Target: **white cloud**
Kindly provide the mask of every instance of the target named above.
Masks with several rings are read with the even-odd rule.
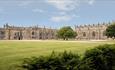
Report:
[[[80,16],[73,14],[75,15],[72,15],[73,18],[79,18]]]
[[[62,11],[64,12],[59,12],[60,15],[66,15],[66,12]]]
[[[73,14],[74,15],[69,15],[65,14],[67,15],[54,16],[49,19],[54,22],[58,22],[69,21],[76,18],[79,18],[80,16]]]
[[[79,1],[77,0],[47,0],[48,3],[56,7],[56,8],[60,10],[67,11],[75,9],[75,8],[78,4]]]
[[[46,0],[46,2],[50,4],[51,5],[52,5],[58,9],[59,10],[66,11],[70,11],[75,9],[83,3],[83,4],[86,3],[90,4],[90,5],[94,4],[95,0]]]
[[[96,0],[89,0],[88,3],[89,5],[93,5],[95,1]]]
[[[59,22],[64,21],[68,21],[72,19],[72,17],[68,16],[53,16],[50,20],[54,22]]]
[[[44,10],[40,9],[36,9],[38,8],[34,9],[31,11],[41,13],[46,12]]]

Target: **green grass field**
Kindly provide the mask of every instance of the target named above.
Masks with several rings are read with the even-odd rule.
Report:
[[[93,48],[98,45],[107,44],[113,44],[115,41],[0,41],[0,70],[16,70],[15,67],[15,65],[20,64],[23,59],[26,58],[34,56],[38,56],[37,57],[41,55],[45,55],[44,56],[49,54],[53,51],[59,52],[63,52],[64,50],[71,51],[74,53],[77,53],[81,55],[85,52],[85,50]]]

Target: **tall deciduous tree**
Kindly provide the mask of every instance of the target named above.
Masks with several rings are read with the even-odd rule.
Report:
[[[115,22],[112,22],[114,23],[109,26],[107,27],[109,28],[107,28],[105,33],[108,38],[112,38],[115,39]]]
[[[57,33],[57,35],[58,37],[64,39],[62,40],[67,40],[71,38],[75,38],[77,34],[70,26],[68,26],[64,27],[60,28],[60,29]]]

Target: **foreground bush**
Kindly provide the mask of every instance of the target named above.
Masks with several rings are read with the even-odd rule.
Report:
[[[115,70],[115,45],[102,45],[90,50],[87,50],[81,60],[80,61],[80,56],[79,56],[76,54],[74,54],[70,52],[69,53],[65,52],[58,54],[57,54],[53,52],[51,55],[47,56],[41,56],[38,58],[31,58],[25,59],[23,63],[22,68],[24,68],[28,70]]]
[[[73,54],[70,52],[71,53],[64,52],[60,54],[57,54],[53,52],[50,56],[45,56],[47,57],[41,56],[38,58],[33,57],[35,58],[29,58],[24,60],[22,67],[28,70],[72,70],[76,69],[77,70],[77,66],[80,62],[80,61],[79,57],[80,58],[77,54]]]
[[[102,45],[104,46],[99,46],[93,49],[89,50],[87,50],[85,54],[81,64],[80,65],[79,69],[82,70],[115,70],[115,45]]]

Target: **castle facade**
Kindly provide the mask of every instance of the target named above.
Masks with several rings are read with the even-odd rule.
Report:
[[[21,27],[11,26],[7,24],[6,25],[5,23],[4,28],[0,28],[0,40],[39,40],[39,39],[43,40],[48,39],[56,39],[56,34],[55,36],[56,30],[57,29],[45,28],[46,27],[41,28],[37,26],[29,27]]]
[[[0,40],[40,40],[53,39],[57,39],[56,32],[57,34],[57,29],[46,28],[44,27],[42,28],[37,26],[29,27],[21,27],[11,26],[7,24],[5,24],[3,28],[0,28]],[[88,25],[80,26],[82,25],[78,26],[75,26],[75,30],[77,34],[76,39],[77,40],[104,40],[108,38],[105,36],[105,32],[106,28],[110,25],[110,23],[108,24],[102,23],[104,24],[98,24]]]
[[[107,24],[103,23],[104,24],[98,24],[88,25],[80,26],[82,25],[78,26],[75,26],[75,31],[77,32],[77,36],[76,39],[79,40],[103,40],[107,39],[107,36],[105,34],[106,29],[110,24],[111,23]]]

